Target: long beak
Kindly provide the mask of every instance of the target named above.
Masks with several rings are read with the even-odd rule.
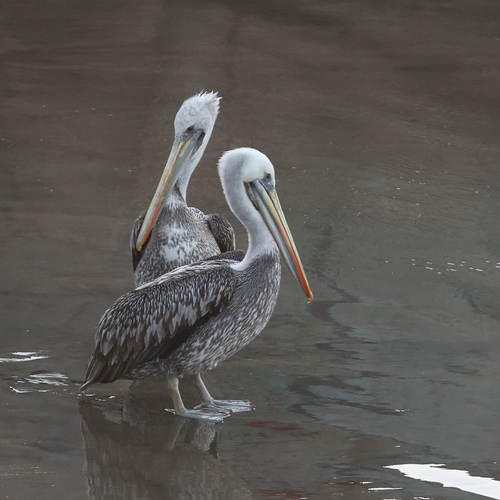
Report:
[[[255,180],[249,184],[255,189],[252,190],[257,196],[252,200],[261,214],[276,242],[285,261],[296,280],[301,286],[310,303],[313,299],[313,296],[291,233],[281,207],[276,190],[266,188],[261,181]]]
[[[144,221],[136,241],[136,248],[139,252],[147,240],[157,219],[163,205],[164,201],[168,197],[177,181],[185,163],[189,159],[197,145],[197,136],[190,136],[187,140],[175,139],[163,173],[145,217]]]

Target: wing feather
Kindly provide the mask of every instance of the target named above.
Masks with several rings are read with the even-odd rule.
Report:
[[[233,250],[235,251],[230,251],[226,252],[204,259],[205,261],[220,260],[230,260],[240,262],[244,259],[245,255],[245,252],[241,250]]]
[[[144,222],[147,210],[144,210],[135,221],[131,232],[130,245],[133,267],[134,271],[135,271],[144,253],[144,251],[149,241],[149,237],[139,252],[136,248],[136,244],[139,233]]]
[[[209,214],[205,216],[205,222],[212,233],[222,253],[233,251],[236,249],[235,233],[229,221],[218,214]]]
[[[97,326],[94,350],[87,368],[85,383],[82,389],[94,382],[111,382],[148,362],[158,358],[165,358],[199,327],[223,309],[232,296],[236,283],[235,275],[228,263],[223,261],[204,261],[179,268],[135,289],[119,298],[104,314]]]
[[[221,253],[232,251],[236,249],[235,233],[229,221],[219,214],[211,214],[205,215],[202,211],[195,207],[188,207],[192,214],[203,222],[211,232],[220,249]]]

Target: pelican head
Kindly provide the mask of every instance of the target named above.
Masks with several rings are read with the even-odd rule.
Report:
[[[245,259],[251,259],[260,252],[265,250],[271,239],[275,241],[288,267],[308,298],[309,302],[313,300],[313,296],[291,233],[281,207],[275,187],[275,174],[273,165],[267,156],[259,151],[251,148],[241,148],[225,152],[219,162],[219,172],[224,192],[230,207],[233,212],[247,229],[249,236],[249,247]],[[246,265],[244,260],[241,265]]]
[[[179,169],[176,181],[183,197],[185,199],[188,182],[191,175],[202,156],[213,130],[217,116],[219,112],[220,100],[216,92],[207,93],[203,92],[186,100],[178,111],[174,121],[175,138],[171,154],[178,151],[183,154],[184,160]]]
[[[191,176],[202,156],[211,135],[219,110],[220,97],[214,92],[202,92],[184,101],[175,118],[174,122],[175,138],[163,173],[146,215],[136,242],[136,249],[140,251],[150,234],[163,205],[176,184],[183,199],[185,200],[188,183]]]

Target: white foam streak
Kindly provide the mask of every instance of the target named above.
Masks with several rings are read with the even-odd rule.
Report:
[[[452,469],[446,469],[444,464],[402,464],[398,465],[390,465],[385,467],[398,470],[406,476],[419,480],[439,483],[446,487],[456,488],[466,492],[482,495],[489,498],[500,500],[500,481],[490,478],[486,478],[478,476],[471,476],[468,471]]]

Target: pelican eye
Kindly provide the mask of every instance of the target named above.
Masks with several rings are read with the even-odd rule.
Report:
[[[194,126],[191,126],[187,128],[186,131],[189,132],[193,132],[194,128]]]
[[[261,184],[267,188],[265,189],[274,189],[274,186],[273,177],[271,173],[265,173],[260,182],[263,183]]]

